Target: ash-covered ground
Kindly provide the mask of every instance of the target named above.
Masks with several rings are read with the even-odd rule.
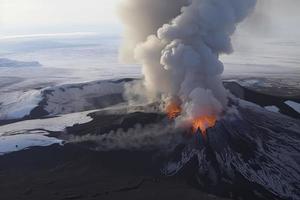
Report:
[[[281,95],[276,92],[276,87],[268,84],[269,89],[258,83],[272,83],[272,80],[246,79],[237,81],[229,80],[223,83],[231,93],[229,109],[213,128],[208,130],[206,139],[201,133],[194,134],[188,129],[174,127],[174,122],[158,109],[158,103],[128,106],[122,94],[125,84],[136,79],[122,79],[120,80],[98,81],[81,84],[71,84],[54,87],[43,90],[36,105],[22,118],[1,121],[0,157],[1,199],[170,199],[295,199],[300,199],[300,151],[299,92]],[[296,88],[288,87],[295,92]]]

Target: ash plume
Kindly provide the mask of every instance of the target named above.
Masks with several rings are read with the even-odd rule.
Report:
[[[124,20],[124,37],[126,38],[123,42],[123,46],[120,53],[120,56],[123,61],[129,62],[134,61],[134,53],[133,49],[135,48],[137,44],[144,42],[149,35],[156,34],[157,30],[166,23],[170,22],[174,18],[179,15],[182,7],[187,4],[187,0],[126,0],[122,0],[119,7],[119,14],[121,19]]]
[[[209,115],[219,116],[226,109],[227,101],[227,93],[222,84],[221,78],[224,68],[223,64],[219,59],[220,54],[229,54],[233,52],[233,48],[231,42],[231,37],[235,30],[238,23],[245,19],[248,14],[252,12],[256,4],[256,0],[145,0],[124,0],[120,7],[121,19],[123,20],[125,29],[124,40],[124,44],[121,50],[121,57],[129,59],[131,54],[137,62],[143,64],[143,69],[144,79],[142,93],[146,93],[147,97],[152,100],[158,98],[167,101],[171,99],[181,99],[183,110],[182,116],[188,119]],[[138,93],[142,91],[134,91]]]

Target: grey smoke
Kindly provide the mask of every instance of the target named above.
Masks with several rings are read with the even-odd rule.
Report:
[[[137,125],[127,131],[121,129],[116,131],[112,131],[109,133],[101,135],[72,136],[67,141],[73,143],[92,142],[96,143],[96,150],[100,151],[121,150],[134,150],[139,149],[150,150],[160,148],[169,148],[165,151],[170,150],[182,141],[182,134],[180,134],[180,130],[175,130],[174,126],[162,124],[158,125],[150,125],[143,127],[141,125]]]
[[[135,91],[146,93],[149,99],[166,99],[179,98],[183,104],[184,112],[182,116],[186,119],[194,118],[212,114],[218,116],[226,109],[227,101],[227,93],[222,84],[221,78],[224,68],[223,64],[219,59],[219,55],[224,53],[228,54],[233,52],[231,41],[231,36],[235,31],[237,24],[244,20],[255,7],[256,0],[124,0],[120,8],[121,16],[125,26],[124,45],[121,51],[122,57],[129,57],[133,54],[135,60],[143,65],[144,82],[142,91]]]
[[[145,41],[148,36],[156,33],[159,28],[164,24],[167,23],[180,14],[180,11],[183,6],[187,4],[187,0],[122,0],[119,6],[119,14],[121,19],[124,20],[124,37],[126,38],[123,42],[123,47],[121,50],[121,59],[125,61],[134,61],[134,54],[133,50],[136,46],[138,44]]]

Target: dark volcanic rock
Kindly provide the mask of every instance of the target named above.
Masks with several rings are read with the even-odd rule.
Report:
[[[125,131],[125,132],[129,129],[133,127],[138,124],[144,126],[148,124],[156,124],[161,122],[166,116],[163,114],[153,113],[133,112],[135,113],[123,114],[108,114],[110,113],[103,114],[90,114],[93,119],[92,121],[85,124],[77,125],[72,126],[74,127],[68,127],[67,132],[73,135],[84,135],[89,134],[100,135],[121,129]]]
[[[221,198],[214,197],[203,193],[186,183],[184,179],[179,177],[163,177],[159,175],[159,167],[154,165],[155,161],[153,159],[156,152],[143,152],[119,151],[103,153],[90,151],[78,146],[68,145],[63,147],[56,145],[43,148],[34,148],[30,150],[14,153],[0,157],[0,181],[1,200],[24,199],[36,200],[69,199],[137,199],[175,199],[173,200],[191,199],[216,200]]]

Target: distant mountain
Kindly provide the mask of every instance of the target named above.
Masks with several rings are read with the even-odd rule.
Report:
[[[0,68],[3,67],[38,67],[42,66],[39,62],[35,61],[29,62],[22,61],[12,60],[5,58],[0,58]]]

